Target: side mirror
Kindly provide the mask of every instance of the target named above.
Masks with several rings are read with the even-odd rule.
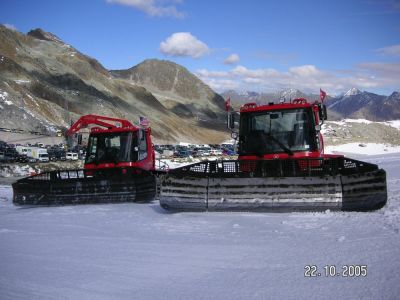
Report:
[[[319,106],[319,119],[322,121],[327,120],[327,110],[326,105],[320,103],[318,106]]]
[[[232,129],[230,130],[234,129],[235,123],[234,125],[235,121],[235,118],[234,113],[228,113],[227,117],[227,121],[228,129]]]

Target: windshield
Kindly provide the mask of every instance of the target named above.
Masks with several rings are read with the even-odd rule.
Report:
[[[314,123],[311,109],[291,109],[289,110],[248,113],[241,114],[239,145],[239,150],[241,155],[247,155],[254,154],[259,155],[286,152],[290,155],[297,151],[314,151],[317,147],[316,143]]]
[[[115,133],[104,133],[92,135],[89,137],[88,150],[85,163],[87,164],[92,163],[112,163],[133,161],[137,161],[137,154],[135,160],[135,156],[132,152],[137,144],[136,132],[117,132]]]

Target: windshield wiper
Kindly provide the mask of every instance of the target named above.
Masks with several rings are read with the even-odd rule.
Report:
[[[289,156],[293,156],[294,154],[293,152],[277,139],[269,133],[266,133],[267,137],[268,137],[282,148]]]

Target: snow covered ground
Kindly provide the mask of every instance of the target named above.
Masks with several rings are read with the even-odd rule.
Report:
[[[399,129],[400,129],[400,120],[395,120],[379,122],[370,121],[365,119],[344,119],[340,121],[327,121],[327,124],[348,125],[346,124],[353,123],[372,124],[377,123],[375,124],[380,124],[393,127]]]
[[[121,204],[54,207],[22,208],[13,206],[11,201],[12,193],[10,186],[0,186],[0,299],[399,299],[400,289],[400,153],[361,158],[373,163],[377,163],[388,172],[389,203],[379,211],[364,213],[350,212],[284,213],[168,213],[159,207],[157,202],[146,204]],[[368,275],[361,277],[325,276],[324,265],[334,265],[340,274],[345,265],[366,265]],[[322,276],[304,277],[306,265],[315,265]]]
[[[336,154],[343,154],[347,156],[352,154],[371,155],[377,155],[389,153],[400,153],[400,146],[395,146],[376,143],[349,143],[345,144],[332,146],[325,146],[325,153]]]

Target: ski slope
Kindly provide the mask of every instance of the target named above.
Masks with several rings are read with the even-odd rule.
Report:
[[[146,204],[120,204],[53,207],[21,208],[11,205],[12,191],[10,186],[0,186],[0,299],[361,299],[399,299],[400,289],[400,153],[363,157],[363,160],[378,164],[387,171],[389,198],[388,205],[379,211],[364,213],[350,212],[282,213],[169,213],[160,208],[157,202]],[[367,267],[367,275],[358,277],[325,276],[325,265],[334,265],[339,273],[347,265],[362,265]],[[322,276],[304,277],[306,265],[315,265]]]

